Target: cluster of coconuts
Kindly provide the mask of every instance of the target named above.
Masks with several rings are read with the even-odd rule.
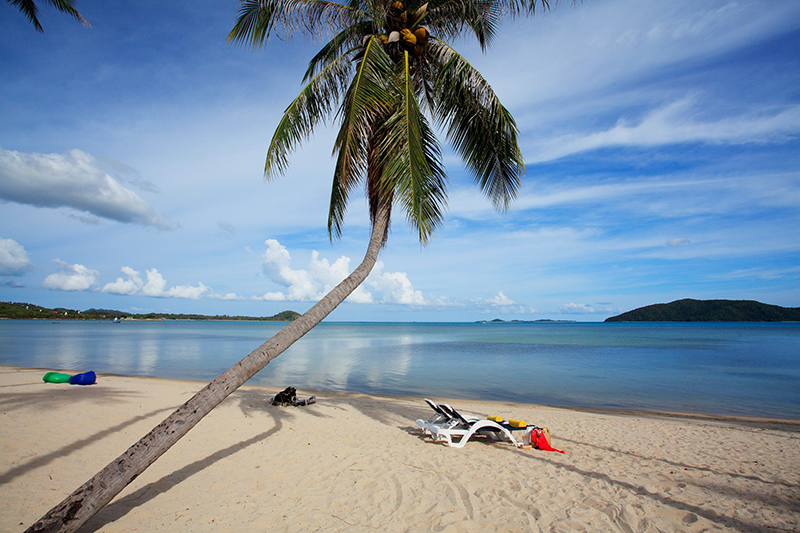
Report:
[[[399,42],[413,57],[418,58],[423,54],[429,37],[429,32],[427,27],[419,25],[427,10],[427,3],[418,8],[413,14],[409,14],[401,0],[395,0],[390,7],[386,23],[386,34],[379,35],[378,39],[383,43]]]

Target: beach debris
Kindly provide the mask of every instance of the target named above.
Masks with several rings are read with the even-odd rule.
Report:
[[[312,396],[304,400],[298,400],[296,394],[296,389],[293,387],[288,387],[277,394],[269,400],[270,404],[276,406],[304,406],[316,403],[316,397]]]

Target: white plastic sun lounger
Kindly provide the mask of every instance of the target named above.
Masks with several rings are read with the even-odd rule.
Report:
[[[423,428],[423,433],[429,434],[435,441],[445,441],[448,446],[458,448],[464,447],[473,436],[477,435],[490,437],[494,440],[507,440],[515,446],[520,446],[512,434],[513,429],[527,430],[527,426],[517,428],[488,419],[472,419],[464,416],[447,404],[440,404],[436,407],[429,399],[425,400],[432,407],[437,414],[426,420],[417,420],[416,424]],[[446,418],[435,418],[442,415]]]

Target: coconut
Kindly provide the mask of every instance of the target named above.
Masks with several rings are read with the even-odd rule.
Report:
[[[424,45],[427,43],[429,34],[428,30],[424,27],[418,27],[414,32],[415,38],[416,36],[416,41],[417,45]]]
[[[406,48],[413,48],[417,43],[417,39],[414,33],[413,33],[408,29],[401,29],[400,33],[403,44]]]
[[[425,50],[425,46],[424,45],[416,44],[411,51],[412,56],[416,58],[417,58],[421,57]]]

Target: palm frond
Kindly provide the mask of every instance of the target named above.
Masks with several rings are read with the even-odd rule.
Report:
[[[378,134],[381,174],[377,183],[377,190],[384,202],[391,197],[401,204],[408,221],[417,231],[421,242],[425,244],[443,221],[446,204],[446,176],[441,166],[441,153],[435,136],[417,103],[409,61],[409,54],[405,51],[405,60],[397,78],[398,104],[393,113],[386,121]]]
[[[342,80],[347,78],[352,67],[348,56],[344,55],[332,61],[306,85],[284,113],[276,129],[267,152],[264,172],[267,180],[283,173],[288,165],[288,156],[297,144],[308,138],[315,126],[327,118],[343,91]]]
[[[477,38],[482,50],[486,50],[498,34],[502,17],[514,18],[522,14],[534,14],[538,2],[544,10],[549,9],[549,0],[432,0],[429,5],[430,17],[426,23],[431,27],[431,31],[444,41],[448,41],[461,35],[465,29],[470,28]]]
[[[431,62],[435,64],[436,74],[436,118],[447,127],[449,137],[483,192],[498,210],[506,210],[515,197],[520,185],[520,177],[524,172],[524,163],[518,145],[516,124],[510,113],[501,103],[489,85],[477,70],[451,48],[437,40],[431,47]]]
[[[328,226],[329,234],[332,239],[340,236],[349,193],[364,177],[368,162],[369,144],[376,122],[388,113],[392,106],[392,97],[386,86],[386,80],[390,78],[392,73],[392,63],[375,36],[370,36],[367,40],[352,82],[344,98],[338,115],[342,121],[334,147],[334,152],[337,156],[329,213]]]
[[[333,37],[329,42],[325,44],[309,63],[307,70],[304,76],[304,81],[311,79],[326,64],[336,58],[346,53],[354,52],[358,48],[362,48],[364,37],[375,33],[376,29],[374,25],[371,21],[362,21],[347,27]]]
[[[13,5],[17,7],[29,20],[34,26],[37,31],[43,32],[43,28],[38,20],[38,9],[34,0],[7,0]],[[86,27],[91,26],[88,22],[72,5],[68,0],[48,0],[46,1],[60,11],[70,15]]]
[[[277,30],[276,25],[288,35],[301,30],[311,35],[319,36],[336,28],[343,28],[366,19],[365,14],[359,10],[347,5],[324,0],[242,0],[235,25],[227,37],[228,42],[259,48]]]

